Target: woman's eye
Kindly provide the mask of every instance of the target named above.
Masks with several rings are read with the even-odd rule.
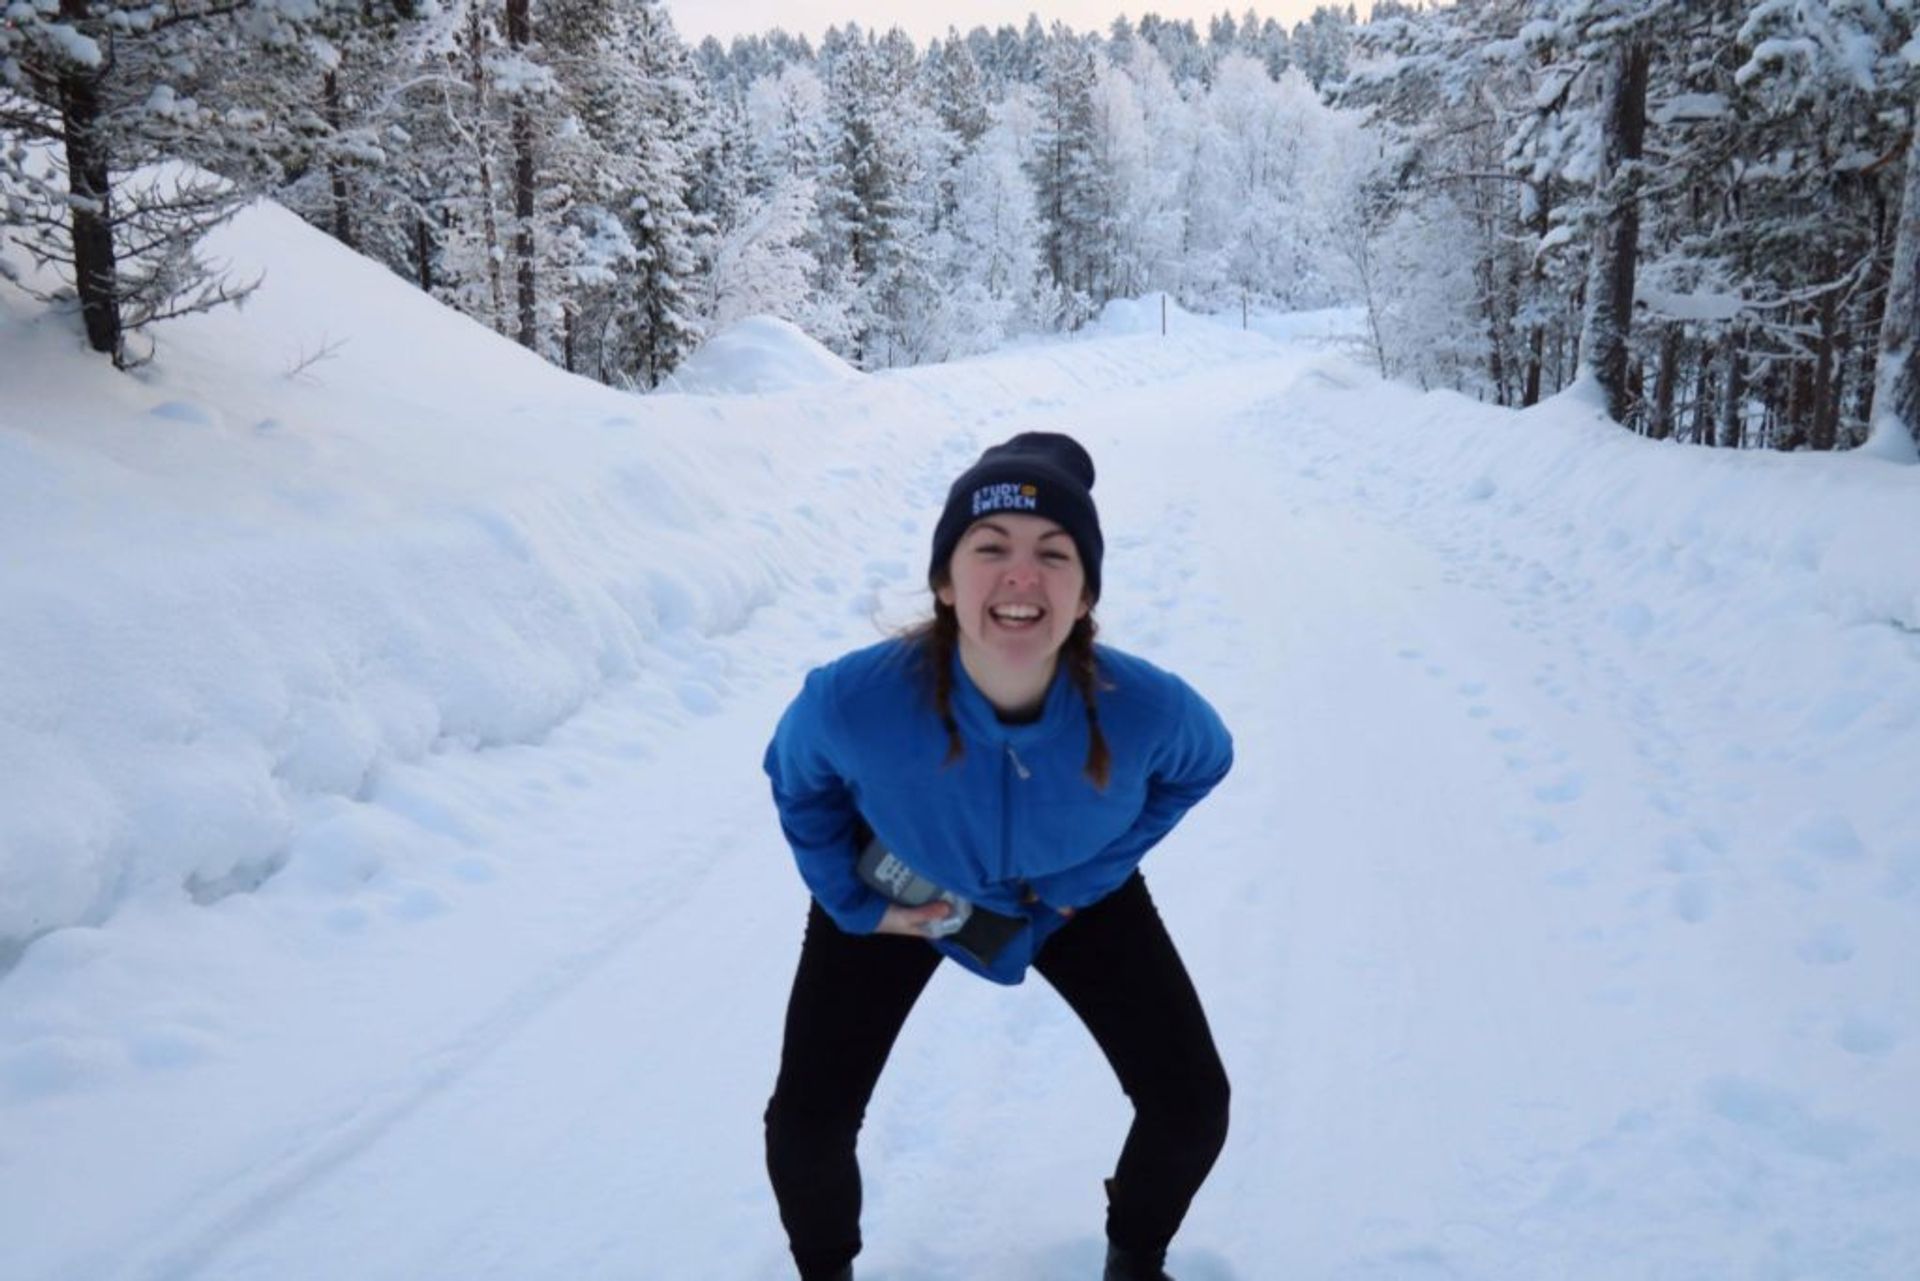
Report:
[[[1057,551],[1042,552],[1042,559],[1052,563],[1066,563],[1069,559],[1066,553]]]

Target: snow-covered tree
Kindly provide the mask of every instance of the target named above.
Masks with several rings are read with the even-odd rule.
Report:
[[[635,307],[626,337],[627,353],[623,366],[641,386],[653,387],[695,348],[702,333],[695,302],[697,260],[694,245],[703,223],[686,199],[703,140],[704,99],[691,56],[674,29],[661,0],[627,0],[632,6],[625,38],[638,86],[639,114],[628,142],[635,165],[635,185],[627,203],[627,221],[638,255]]]
[[[814,261],[805,246],[816,208],[812,178],[784,178],[763,196],[747,197],[731,226],[718,236],[707,275],[705,317],[708,329],[719,329],[751,315],[767,314],[800,323],[808,310],[808,292]]]
[[[1108,190],[1110,176],[1102,170],[1096,119],[1095,88],[1100,76],[1092,52],[1063,25],[1056,25],[1054,40],[1047,45],[1041,79],[1035,97],[1040,122],[1030,163],[1043,227],[1043,247],[1047,269],[1061,293],[1065,310],[1059,320],[1070,328],[1083,322],[1097,305],[1104,282],[1098,278],[1104,256],[1102,238],[1112,205]]]
[[[943,256],[945,288],[940,292],[942,359],[993,349],[1011,335],[1034,326],[1038,306],[1039,228],[1033,193],[1016,130],[1003,120],[991,127],[959,164],[954,187],[958,199],[947,229],[949,248]]]
[[[141,168],[198,153],[245,151],[266,123],[258,108],[220,110],[204,104],[179,87],[207,60],[298,46],[304,24],[325,12],[321,2],[299,7],[226,0],[64,0],[14,4],[0,16],[0,231],[56,273],[77,300],[89,345],[123,367],[144,357],[128,340],[162,319],[234,301],[248,290],[203,260],[196,249],[203,234],[232,215],[252,194],[240,185],[185,167]]]

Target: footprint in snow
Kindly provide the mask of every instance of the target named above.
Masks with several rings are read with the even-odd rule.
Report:
[[[1822,811],[1807,815],[1790,830],[1790,841],[1797,850],[1835,862],[1851,862],[1866,858],[1866,850],[1850,821],[1843,815],[1833,811]]]
[[[1639,641],[1650,631],[1654,623],[1654,615],[1648,607],[1638,602],[1630,602],[1614,608],[1610,613],[1609,620],[1614,629],[1630,640]]]
[[[204,1031],[187,1026],[158,1025],[137,1030],[125,1036],[123,1042],[128,1060],[137,1067],[151,1071],[169,1071],[191,1066],[210,1058],[213,1048],[211,1040]]]
[[[1880,1057],[1891,1053],[1899,1043],[1899,1036],[1887,1023],[1870,1016],[1854,1014],[1844,1018],[1834,1036],[1835,1044],[1849,1053],[1869,1057]]]
[[[154,406],[147,411],[148,416],[169,421],[202,426],[212,426],[214,421],[211,411],[203,406],[187,401],[167,401]]]
[[[1796,953],[1800,960],[1809,965],[1838,965],[1851,961],[1855,954],[1855,946],[1848,930],[1837,924],[1828,924],[1816,930],[1798,945]]]
[[[719,696],[712,686],[700,681],[687,680],[680,683],[676,691],[680,704],[687,710],[697,715],[713,715],[721,709]]]
[[[1567,774],[1554,781],[1534,788],[1533,793],[1536,799],[1548,803],[1563,804],[1572,802],[1578,799],[1584,794],[1585,784],[1583,777],[1578,774]]]
[[[447,906],[445,899],[435,891],[423,886],[411,886],[405,890],[389,909],[389,913],[397,919],[416,923],[436,917],[445,913]]]
[[[62,1036],[41,1036],[0,1054],[0,1101],[22,1102],[66,1093],[107,1075],[119,1054],[102,1041]]]
[[[1704,882],[1697,880],[1687,880],[1675,886],[1672,897],[1673,912],[1679,919],[1689,924],[1703,923],[1711,915],[1712,903],[1710,892]]]
[[[1816,1117],[1799,1097],[1778,1087],[1738,1077],[1720,1077],[1705,1082],[1701,1088],[1701,1100],[1706,1110],[1718,1117],[1771,1140],[1789,1152],[1837,1162],[1847,1162],[1870,1138],[1869,1132],[1853,1122]]]
[[[491,862],[483,858],[468,856],[460,859],[453,863],[450,869],[455,877],[470,884],[486,884],[496,879],[497,871]]]
[[[363,909],[353,906],[344,906],[331,909],[323,919],[326,927],[330,932],[345,936],[356,935],[364,932],[370,922],[369,914]]]
[[[1546,817],[1537,815],[1530,815],[1519,820],[1524,834],[1537,845],[1547,845],[1556,843],[1563,839],[1564,833],[1558,825]]]

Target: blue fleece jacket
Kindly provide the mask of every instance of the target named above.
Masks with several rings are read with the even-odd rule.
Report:
[[[1057,909],[1086,907],[1119,887],[1154,845],[1227,774],[1232,760],[1231,738],[1213,709],[1182,680],[1137,657],[1097,646],[1099,721],[1113,757],[1109,785],[1098,790],[1083,775],[1089,735],[1084,704],[1064,670],[1055,677],[1037,722],[1004,725],[955,657],[951,707],[966,749],[960,761],[944,765],[949,746],[917,648],[890,639],[813,670],[781,721],[764,759],[782,827],[813,897],[845,932],[871,933],[888,905],[856,875],[856,824],[862,818],[887,847],[928,880],[999,913],[1028,916],[1032,923],[986,968],[944,941],[934,945],[966,967],[1000,983],[1018,984],[1042,942],[1066,920]]]

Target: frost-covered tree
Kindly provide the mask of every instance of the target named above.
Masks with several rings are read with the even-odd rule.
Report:
[[[1347,77],[1358,17],[1351,5],[1337,6],[1322,5],[1315,10],[1306,21],[1296,24],[1291,34],[1290,47],[1292,64],[1300,70],[1318,90],[1340,85]]]
[[[814,177],[821,165],[828,125],[827,99],[819,77],[809,65],[795,64],[754,80],[748,90],[746,109],[755,147],[755,186],[768,188],[783,178]]]
[[[1104,256],[1101,239],[1112,204],[1108,191],[1109,175],[1102,170],[1096,120],[1095,89],[1100,76],[1092,52],[1063,25],[1056,25],[1054,40],[1047,46],[1041,79],[1035,94],[1039,125],[1030,162],[1042,225],[1043,247],[1047,269],[1062,294],[1064,312],[1058,319],[1070,328],[1084,321],[1097,305],[1103,282],[1097,278]]]
[[[635,308],[629,320],[623,366],[639,385],[651,388],[696,348],[702,332],[694,299],[697,265],[694,242],[703,229],[702,219],[687,202],[702,145],[706,113],[702,89],[690,54],[675,31],[661,0],[627,0],[632,5],[624,35],[638,88],[638,116],[627,144],[634,160],[635,186],[627,202],[627,222],[638,256]]]
[[[841,54],[829,90],[831,141],[820,196],[824,256],[820,281],[825,295],[843,305],[849,342],[843,353],[865,369],[909,362],[924,338],[924,316],[931,292],[928,249],[925,239],[930,193],[922,163],[926,135],[939,127],[913,95],[913,58],[903,38],[848,46]]]
[[[717,330],[751,315],[773,315],[799,324],[807,316],[809,286],[814,260],[805,247],[815,212],[813,179],[788,176],[763,195],[746,198],[731,225],[717,237],[706,279],[707,300],[704,310],[708,328]]]
[[[217,109],[179,88],[208,60],[297,47],[305,23],[326,11],[320,2],[296,7],[252,0],[62,0],[14,4],[0,16],[0,230],[56,274],[77,301],[89,345],[123,367],[144,357],[128,340],[159,320],[232,302],[247,291],[198,255],[199,239],[251,198],[247,188],[191,168],[142,168],[196,153],[242,153],[267,124],[258,108]]]
[[[948,322],[945,326],[949,356],[989,350],[1011,335],[1036,326],[1040,261],[1040,230],[1032,190],[1016,130],[1003,119],[992,126],[960,163],[956,180],[957,203],[951,223],[951,249],[946,257]]]
[[[1920,447],[1920,360],[1916,360],[1916,344],[1920,342],[1920,128],[1918,121],[1909,125],[1910,142],[1905,157],[1906,174],[1897,223],[1888,294],[1877,352],[1879,363],[1871,412],[1873,448],[1885,455],[1913,462]]]

